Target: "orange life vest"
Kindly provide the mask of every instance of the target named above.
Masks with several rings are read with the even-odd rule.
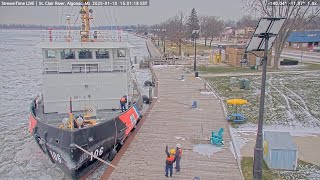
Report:
[[[178,149],[179,154],[178,155],[180,158],[182,155],[182,149]]]
[[[165,159],[168,160],[166,161],[173,162],[174,161],[174,157],[175,156],[171,155]]]

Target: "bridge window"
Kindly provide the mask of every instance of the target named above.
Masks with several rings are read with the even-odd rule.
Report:
[[[81,49],[79,52],[79,59],[92,59],[92,51],[91,51],[87,49]]]
[[[109,59],[109,52],[106,50],[100,50],[96,51],[96,59]]]
[[[65,50],[61,51],[61,59],[75,59],[75,51],[70,49],[63,49]]]
[[[46,58],[49,59],[54,59],[56,55],[54,50],[47,50],[46,53]]]
[[[126,55],[126,54],[125,50],[121,49],[122,50],[117,50],[117,57],[125,57]]]

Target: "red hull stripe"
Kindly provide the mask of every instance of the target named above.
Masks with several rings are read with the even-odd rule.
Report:
[[[33,117],[32,113],[30,113],[29,116],[29,131],[32,135],[33,133],[33,131],[37,123],[36,119]]]
[[[139,117],[137,113],[133,107],[132,106],[129,110],[120,116],[119,117],[120,120],[126,125],[127,129],[126,130],[126,134],[125,132],[126,136],[127,136],[134,127],[137,122],[137,121]]]

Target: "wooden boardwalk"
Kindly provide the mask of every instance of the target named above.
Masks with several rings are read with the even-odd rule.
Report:
[[[174,179],[192,179],[199,176],[202,180],[225,179],[242,179],[238,165],[230,149],[230,138],[227,126],[221,105],[218,99],[212,95],[204,94],[200,93],[200,89],[203,89],[204,85],[203,81],[192,74],[186,74],[183,70],[172,67],[159,68],[155,67],[155,73],[158,78],[158,97],[154,106],[146,116],[146,119],[134,139],[128,147],[117,166],[109,178],[114,180],[123,179],[146,179],[151,180],[166,179],[164,169],[166,156],[164,151],[167,144],[170,148],[174,148],[177,143],[181,144],[183,151],[183,155],[181,161],[181,172],[172,174]],[[215,153],[210,157],[201,155],[192,149],[199,143],[194,141],[194,137],[201,132],[201,125],[204,133],[209,133],[213,130],[217,130],[222,127],[225,131],[224,135],[225,145],[221,151]],[[198,101],[198,108],[192,110],[191,105],[193,100]],[[185,81],[177,80],[183,73],[185,77]]]

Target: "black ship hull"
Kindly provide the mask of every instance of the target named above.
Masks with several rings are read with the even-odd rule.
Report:
[[[82,177],[93,170],[101,164],[94,156],[96,156],[102,159],[111,161],[115,156],[117,152],[131,132],[136,126],[141,117],[140,111],[143,103],[141,98],[136,102],[127,111],[112,119],[102,121],[94,126],[73,130],[75,131],[69,131],[52,126],[41,121],[41,119],[37,118],[35,114],[35,106],[32,102],[29,118],[29,131],[33,136],[40,149],[47,155],[51,162],[56,164],[64,173],[74,179],[78,179]],[[76,145],[79,146],[89,152],[89,154],[76,147]]]

